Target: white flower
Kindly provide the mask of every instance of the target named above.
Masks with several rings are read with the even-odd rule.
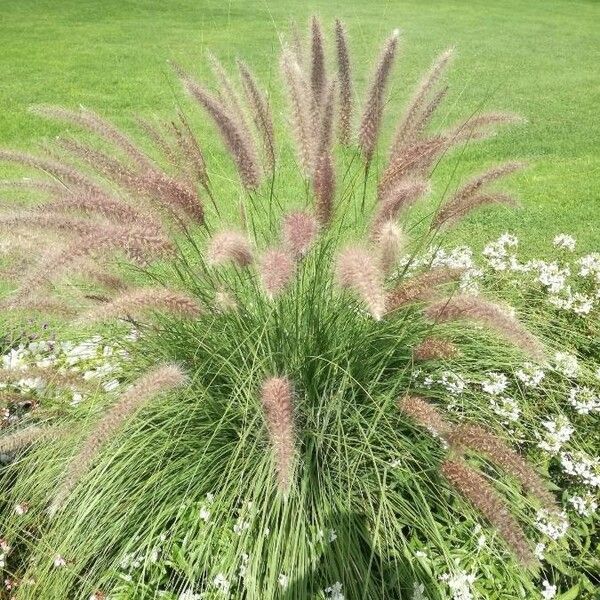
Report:
[[[491,407],[494,412],[508,422],[513,422],[518,420],[521,414],[521,410],[518,404],[514,399],[507,397],[503,397],[497,398],[493,397],[489,399]]]
[[[556,352],[554,356],[554,361],[556,370],[563,375],[570,378],[577,378],[580,370],[577,357],[567,352]]]
[[[74,391],[72,395],[71,406],[76,406],[80,404],[83,400],[83,396],[80,392]]]
[[[483,390],[487,393],[495,396],[500,394],[504,392],[508,386],[508,378],[502,373],[487,372],[487,380],[482,381],[481,385]]]
[[[53,564],[55,568],[61,568],[65,566],[66,566],[66,561],[63,557],[59,555],[55,555],[54,559],[53,560]]]
[[[575,409],[580,414],[586,415],[592,412],[600,411],[600,397],[591,389],[585,386],[579,387],[578,386],[571,389],[568,396],[568,401]]]
[[[211,513],[210,512],[204,505],[200,509],[199,514],[199,518],[205,522],[207,523],[209,521]]]
[[[566,278],[570,275],[570,271],[568,267],[562,267],[555,262],[553,263],[546,263],[542,261],[537,261],[536,265],[538,269],[538,279],[546,288],[549,293],[556,294],[560,292],[564,287],[566,283]]]
[[[328,587],[324,590],[330,600],[344,600],[344,596],[342,593],[342,583],[338,581]]]
[[[445,581],[449,587],[453,600],[473,600],[473,595],[471,591],[471,584],[476,580],[474,573],[468,573],[465,571],[460,571],[453,574],[445,574],[440,576],[440,580]]]
[[[592,310],[594,306],[594,302],[593,298],[581,293],[574,293],[571,298],[571,309],[576,315],[583,316],[589,314]]]
[[[557,234],[553,240],[553,244],[555,247],[571,251],[575,251],[576,241],[573,236],[566,234]]]
[[[230,587],[230,583],[223,573],[218,573],[213,580],[213,584],[216,588],[220,592],[227,596],[229,593]]]
[[[428,600],[427,596],[424,594],[425,588],[424,584],[420,583],[414,582],[413,587],[413,595],[412,600]]]
[[[600,488],[600,459],[596,458],[592,458],[586,455],[582,452],[563,452],[560,456],[561,465],[567,474],[577,478],[584,484],[590,487],[596,488]]]
[[[427,554],[426,552],[419,550],[418,549],[415,553],[415,556],[419,558],[423,558],[426,559],[428,555]]]
[[[448,371],[442,373],[439,383],[452,395],[457,396],[461,394],[464,390],[466,386],[466,382],[462,377],[455,373]]]
[[[544,438],[539,441],[538,447],[553,455],[557,454],[560,450],[563,444],[569,441],[574,430],[568,419],[561,414],[553,420],[547,420],[542,423],[546,430]]]
[[[545,559],[545,555],[544,552],[546,548],[546,544],[542,543],[537,543],[534,550],[534,554],[539,561],[543,561]]]
[[[544,370],[532,363],[525,363],[521,369],[517,370],[515,374],[518,379],[527,387],[535,388],[539,386],[545,375]]]
[[[586,492],[585,497],[575,495],[567,500],[572,504],[577,513],[582,516],[586,517],[590,516],[595,513],[598,507],[598,503],[595,498],[590,492]]]
[[[250,527],[250,522],[243,520],[241,516],[234,525],[233,530],[237,535],[241,535],[242,532]]]
[[[28,353],[22,348],[16,349],[13,348],[6,354],[2,356],[3,368],[9,370],[26,370],[28,367],[24,359]]]
[[[557,589],[556,585],[552,585],[546,580],[544,580],[543,583],[544,588],[541,592],[542,598],[545,600],[550,600],[556,597]]]
[[[286,589],[287,588],[289,583],[289,579],[287,575],[280,573],[278,577],[278,582],[280,586],[284,589]]]
[[[569,522],[566,513],[563,511],[559,512],[546,509],[540,509],[536,515],[536,526],[538,530],[552,539],[555,540],[561,539],[566,533],[569,527]]]
[[[592,276],[599,280],[600,280],[600,253],[593,253],[582,257],[577,261],[580,266],[579,275],[584,276],[582,277]]]
[[[332,529],[330,529],[329,532],[328,540],[330,544],[331,543],[333,542],[337,539],[337,535],[336,532]]]

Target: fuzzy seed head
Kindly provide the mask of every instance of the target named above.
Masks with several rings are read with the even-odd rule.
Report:
[[[261,390],[261,400],[268,428],[276,465],[278,485],[282,491],[287,492],[291,484],[295,446],[295,441],[293,407],[293,386],[287,377],[270,377],[263,382]]]
[[[415,359],[419,361],[442,360],[448,360],[459,355],[459,351],[455,344],[454,344],[448,340],[432,337],[430,337],[423,340],[414,350],[413,355]]]
[[[464,320],[479,323],[496,332],[509,341],[537,360],[544,360],[544,350],[540,341],[532,334],[513,316],[504,307],[477,296],[466,294],[461,294],[449,298],[445,298],[429,305],[425,311],[427,317],[437,322],[444,322]]]
[[[284,250],[276,248],[272,248],[265,251],[260,260],[259,271],[263,286],[269,298],[272,299],[281,293],[289,283],[294,274],[295,264],[293,257]]]
[[[165,312],[187,318],[197,317],[202,311],[198,302],[190,296],[184,293],[166,288],[152,287],[154,288],[139,288],[125,291],[108,302],[87,313],[80,321],[85,322],[95,322],[115,318],[123,318],[127,316],[137,316],[149,311]]]
[[[407,240],[406,236],[402,229],[394,222],[388,221],[381,226],[376,241],[379,254],[379,259],[382,271],[386,274],[392,272],[396,265],[400,254],[406,246]]]
[[[185,373],[176,365],[162,365],[144,375],[126,391],[121,396],[113,406],[105,413],[94,427],[85,441],[83,447],[67,467],[67,473],[56,494],[49,509],[50,515],[53,516],[62,509],[69,496],[77,484],[89,469],[102,447],[116,435],[122,427],[137,411],[158,394],[184,385],[187,379]]]
[[[556,508],[556,503],[554,497],[548,490],[542,479],[524,459],[490,430],[481,426],[469,424],[462,424],[452,430],[448,435],[447,440],[450,445],[459,450],[468,449],[482,454],[509,474],[515,477],[527,491],[535,495],[550,508]]]
[[[207,262],[214,266],[219,266],[230,262],[240,267],[248,267],[253,261],[253,255],[249,240],[243,233],[233,230],[223,230],[212,237],[208,247],[207,258]]]
[[[535,559],[531,550],[530,545],[521,528],[515,519],[510,513],[506,505],[486,479],[475,471],[462,461],[452,460],[446,460],[443,464],[441,469],[442,473],[449,483],[479,511],[491,524],[497,528],[500,534],[522,564],[529,567],[535,564]]]
[[[451,425],[445,421],[433,404],[419,396],[411,395],[407,395],[398,400],[398,406],[401,411],[422,427],[426,429],[433,435],[437,437],[443,437],[450,429]]]
[[[300,258],[306,255],[314,241],[318,233],[318,224],[314,216],[307,212],[299,211],[295,211],[284,216],[282,224],[282,234],[284,246],[295,258]]]
[[[336,280],[339,286],[350,290],[356,294],[365,304],[373,318],[380,321],[385,311],[385,296],[383,288],[383,274],[376,260],[365,248],[358,246],[348,246],[339,253],[336,263]]]

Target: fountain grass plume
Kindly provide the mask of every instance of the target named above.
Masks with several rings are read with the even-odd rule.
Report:
[[[115,437],[124,424],[140,409],[157,395],[185,384],[187,378],[179,367],[172,365],[162,365],[150,371],[133,384],[101,418],[95,425],[86,439],[83,446],[73,458],[67,468],[67,472],[56,493],[49,508],[50,515],[54,516],[62,509],[78,483],[92,465],[96,456],[105,444]]]

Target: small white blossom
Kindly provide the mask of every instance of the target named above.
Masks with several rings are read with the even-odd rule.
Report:
[[[289,582],[289,578],[286,574],[280,573],[278,577],[278,584],[285,590],[288,586]]]
[[[527,387],[536,388],[540,385],[545,376],[544,370],[532,363],[525,363],[522,368],[517,370],[515,374],[517,378]]]
[[[428,600],[428,598],[425,594],[425,588],[424,584],[420,583],[414,582],[413,587],[413,595],[412,600]]]
[[[209,521],[211,514],[209,510],[204,506],[203,505],[200,509],[199,514],[199,518],[205,522],[206,523]]]
[[[472,573],[468,573],[465,571],[460,571],[453,574],[444,574],[440,576],[440,580],[445,581],[449,587],[453,600],[473,600],[473,595],[471,591],[471,586],[477,577]]]
[[[579,375],[580,367],[576,356],[566,352],[556,352],[554,358],[555,367],[558,372],[567,377],[572,378],[577,378]]]
[[[575,409],[579,414],[586,415],[592,412],[600,411],[600,397],[591,389],[585,386],[579,387],[578,386],[571,389],[568,396],[568,401]]]
[[[583,277],[591,276],[596,278],[596,280],[600,280],[600,253],[593,253],[582,257],[577,261],[580,266],[579,274]]]
[[[489,394],[496,396],[501,394],[507,389],[508,385],[508,378],[502,373],[487,372],[487,379],[483,380],[481,384],[483,391]]]
[[[541,509],[537,512],[536,519],[536,526],[538,530],[552,539],[555,540],[561,539],[566,533],[569,527],[569,522],[566,513],[563,511],[559,512],[546,509]]]
[[[590,516],[595,513],[598,507],[598,503],[594,496],[590,493],[588,491],[584,497],[580,496],[573,496],[568,500],[570,504],[572,504],[577,513],[582,516],[586,517]]]
[[[547,420],[542,423],[546,430],[544,437],[538,442],[538,447],[555,456],[564,444],[569,441],[574,430],[568,419],[562,415],[560,415],[552,420]]]
[[[493,411],[499,416],[504,419],[504,422],[516,422],[520,417],[521,413],[521,409],[518,404],[514,399],[507,397],[496,398],[492,397],[490,400],[490,405]]]
[[[55,568],[61,568],[65,566],[66,566],[66,561],[63,557],[59,555],[55,555],[54,559],[53,560],[53,564]]]
[[[553,245],[558,248],[564,249],[570,251],[575,251],[576,241],[573,236],[566,234],[559,234],[554,237],[553,241]]]
[[[600,459],[596,458],[592,458],[586,455],[582,452],[563,452],[560,456],[561,465],[565,473],[579,479],[583,484],[593,488],[600,488]]]
[[[227,596],[229,595],[229,591],[231,585],[229,581],[223,573],[218,573],[213,580],[213,584],[218,591]]]
[[[536,544],[534,551],[534,552],[535,557],[540,561],[542,561],[546,558],[544,553],[546,548],[546,544],[540,542]]]
[[[250,523],[249,522],[244,520],[240,517],[234,525],[233,530],[237,535],[241,535],[242,532],[250,527]]]
[[[344,600],[344,596],[342,593],[342,583],[338,581],[328,587],[324,591],[328,596],[329,600]]]
[[[552,585],[546,580],[544,580],[543,583],[544,588],[541,592],[541,597],[542,595],[543,600],[551,600],[556,597],[557,589],[556,585]]]
[[[466,386],[465,380],[459,375],[449,371],[447,371],[442,373],[439,383],[452,395],[457,396],[463,393]]]

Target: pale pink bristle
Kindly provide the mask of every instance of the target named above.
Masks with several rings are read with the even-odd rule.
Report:
[[[230,262],[240,267],[248,267],[253,261],[253,252],[249,240],[243,233],[233,230],[225,230],[215,234],[210,241],[207,254],[207,260],[209,264],[216,266]]]
[[[272,299],[282,292],[289,283],[294,274],[295,268],[295,263],[292,256],[285,251],[277,248],[272,248],[265,251],[260,260],[259,271],[263,286],[268,296]]]
[[[300,258],[306,255],[313,243],[318,233],[318,225],[317,221],[313,215],[309,213],[301,211],[295,211],[284,216],[282,223],[282,234],[284,245],[296,258]]]
[[[295,451],[294,413],[292,384],[287,377],[270,377],[263,382],[261,390],[261,400],[265,415],[275,459],[278,485],[282,491],[287,492],[291,484]]]
[[[336,262],[336,279],[340,287],[350,289],[364,302],[372,316],[377,320],[381,319],[385,312],[385,296],[383,288],[383,274],[370,252],[359,246],[348,246],[339,253]]]

